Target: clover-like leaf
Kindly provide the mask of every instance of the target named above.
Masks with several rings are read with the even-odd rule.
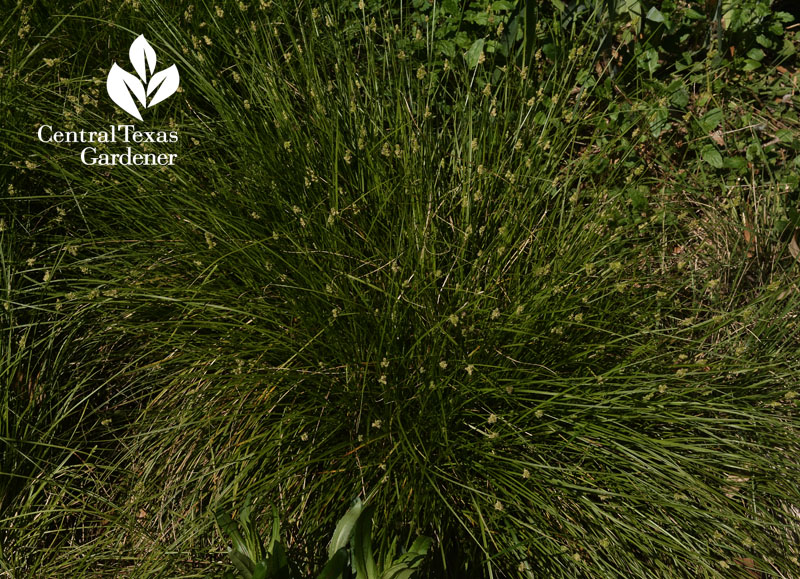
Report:
[[[132,97],[132,92],[144,107],[146,100],[145,88],[141,81],[133,75],[125,71],[115,63],[114,63],[109,73],[107,81],[107,90],[110,97],[118,106],[136,118],[141,121],[142,118]]]
[[[147,95],[149,96],[156,90],[154,95],[147,106],[151,107],[172,95],[178,88],[180,79],[178,70],[175,64],[164,70],[159,72],[152,76],[147,88]]]
[[[154,50],[143,35],[139,35],[133,42],[129,50],[129,56],[134,68],[144,84],[147,82],[147,78],[146,67],[152,76],[155,69],[156,61],[156,54]]]

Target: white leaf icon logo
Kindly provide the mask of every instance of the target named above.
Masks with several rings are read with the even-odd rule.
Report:
[[[142,118],[133,96],[147,109],[164,100],[176,92],[179,85],[180,79],[176,65],[154,74],[157,58],[154,50],[144,36],[141,35],[135,39],[130,48],[129,53],[130,58],[139,78],[127,72],[114,63],[109,73],[107,81],[107,91],[112,100],[121,108],[141,122]],[[146,98],[155,92],[148,104]],[[148,72],[150,76],[148,83]]]
[[[148,97],[153,91],[158,89],[147,106],[150,107],[164,100],[173,94],[177,89],[179,85],[179,73],[175,64],[151,77],[147,90]]]
[[[147,83],[145,63],[149,66],[149,70],[150,74],[154,73],[156,61],[156,55],[154,50],[143,35],[141,35],[135,39],[130,48],[129,53],[130,60],[143,83]]]
[[[131,92],[140,101],[143,106],[146,106],[146,96],[144,86],[140,80],[135,76],[125,71],[114,63],[108,77],[107,84],[107,88],[109,95],[118,106],[136,118],[141,121],[142,118],[132,97]]]

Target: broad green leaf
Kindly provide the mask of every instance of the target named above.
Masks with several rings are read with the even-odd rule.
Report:
[[[659,56],[658,51],[654,48],[648,48],[640,57],[640,66],[642,62],[645,64],[644,68],[646,68],[651,75],[660,67],[659,60]]]
[[[395,561],[382,575],[380,579],[407,579],[413,576],[417,569],[424,559],[429,548],[433,541],[428,537],[421,536],[416,539],[409,550]]]
[[[430,547],[433,541],[430,537],[420,536],[414,542],[407,552],[410,554],[425,555]]]
[[[762,152],[762,148],[760,143],[755,142],[750,144],[745,151],[745,155],[748,161],[754,161],[761,158]]]
[[[670,99],[670,103],[674,106],[681,108],[683,108],[687,106],[689,102],[689,94],[681,80],[676,80],[669,85]]]
[[[710,110],[698,121],[704,132],[711,132],[719,126],[723,120],[724,116],[722,109],[717,107]]]
[[[489,15],[485,12],[481,11],[474,14],[466,18],[473,21],[476,24],[480,26],[484,26],[488,25]]]
[[[255,566],[253,574],[253,579],[268,579],[268,573],[270,569],[269,560],[263,560],[258,562]]]
[[[263,545],[257,530],[251,519],[253,497],[248,493],[242,506],[238,517],[241,531],[247,543],[246,550],[240,549],[243,553],[248,555],[254,562],[260,560],[263,556]]]
[[[703,107],[711,101],[712,97],[712,93],[706,91],[706,92],[701,93],[697,99],[696,103],[698,107]],[[701,121],[701,127],[702,125],[702,119]],[[720,112],[721,114],[721,109]]]
[[[668,121],[669,117],[669,110],[663,107],[658,109],[651,115],[650,129],[652,136],[657,137],[668,130],[672,127]]]
[[[543,54],[550,60],[555,61],[558,55],[558,51],[555,44],[551,43],[545,43],[541,48]]]
[[[233,548],[246,555],[250,555],[249,549],[245,540],[240,531],[239,524],[231,518],[229,514],[221,509],[218,509],[215,515],[217,522],[225,534],[227,534],[231,539],[233,543]]]
[[[406,567],[399,567],[395,568],[393,567],[382,576],[381,579],[408,579],[412,577],[416,573],[416,569],[410,569]]]
[[[762,34],[759,34],[756,38],[757,43],[766,48],[770,49],[774,47],[774,42]]]
[[[449,58],[454,58],[455,54],[455,44],[452,40],[443,39],[436,41],[436,45],[439,51],[443,54]]]
[[[291,575],[291,570],[286,552],[283,546],[279,541],[274,544],[270,559],[272,566],[274,579],[290,579]]]
[[[244,579],[252,579],[255,566],[252,560],[246,555],[235,549],[229,549],[228,554],[234,565],[242,575]]]
[[[618,14],[627,14],[631,17],[640,17],[642,13],[642,7],[641,0],[617,0],[617,4],[616,9]]]
[[[746,168],[747,164],[746,159],[740,156],[733,156],[729,157],[725,157],[723,160],[724,167],[731,169],[738,170]]]
[[[337,579],[343,573],[348,562],[347,548],[342,548],[335,552],[326,564],[316,579]]]
[[[515,3],[507,0],[498,0],[492,3],[492,10],[496,12],[512,10],[515,6]]]
[[[363,504],[360,499],[356,499],[353,505],[338,522],[332,536],[328,551],[329,557],[333,558],[334,554],[346,547],[349,541],[356,523],[361,515],[363,508]]]
[[[721,16],[721,23],[724,30],[734,29],[735,30],[739,27],[741,10],[736,7],[736,3],[740,0],[723,0],[720,12]]]
[[[743,68],[744,72],[749,72],[758,69],[761,65],[761,63],[755,60],[751,59],[746,59]]]
[[[797,50],[794,43],[790,38],[784,37],[783,40],[783,46],[779,52],[780,57],[789,57],[795,54]]]
[[[647,19],[654,22],[661,23],[665,21],[664,15],[657,9],[653,6],[651,7],[646,16]]]
[[[765,52],[760,48],[752,48],[747,52],[747,56],[751,59],[758,61],[762,61],[765,56]]]
[[[356,573],[356,579],[378,579],[378,573],[376,564],[373,555],[371,540],[372,518],[374,507],[371,506],[364,509],[356,524],[354,534],[351,543],[351,555]]]
[[[273,516],[273,520],[272,529],[267,549],[268,554],[272,554],[274,549],[276,545],[280,546],[279,542],[280,532],[280,522],[278,513],[277,509],[273,504],[272,510]]]
[[[477,39],[472,45],[464,54],[465,59],[469,68],[474,68],[479,64],[480,56],[483,51],[484,43],[485,43],[484,39]]]
[[[248,493],[245,499],[244,503],[240,509],[239,516],[238,517],[243,529],[247,529],[250,523],[250,517],[252,505],[252,497],[250,493]]]
[[[724,164],[722,156],[718,150],[712,145],[706,145],[701,152],[702,157],[708,164],[717,169],[723,168]]]

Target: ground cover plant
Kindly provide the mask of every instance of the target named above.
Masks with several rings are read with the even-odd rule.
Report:
[[[350,501],[363,498],[373,518],[371,547],[377,561],[390,561],[424,535],[433,539],[417,577],[794,577],[800,575],[798,387],[798,89],[796,19],[791,4],[756,0],[709,2],[313,2],[19,2],[4,12],[0,37],[0,195],[0,573],[10,577],[207,577],[232,572],[224,512],[252,522],[268,538],[276,509],[287,557],[309,578],[327,563],[330,537]],[[177,94],[148,110],[136,128],[178,132],[178,144],[143,143],[142,152],[179,154],[173,166],[86,166],[80,160],[81,144],[38,141],[39,126],[86,132],[134,122],[106,96],[106,75],[143,33],[165,67],[175,63],[182,79]]]
[[[314,574],[319,579],[338,578],[347,579],[407,579],[414,576],[416,570],[421,564],[432,541],[429,537],[419,536],[398,558],[394,557],[394,549],[390,549],[383,559],[375,559],[372,549],[372,515],[374,507],[365,505],[359,498],[353,504],[337,523],[327,549],[329,558],[318,575]],[[273,508],[273,523],[268,542],[262,539],[257,527],[257,523],[251,516],[251,504],[249,496],[236,521],[224,510],[217,513],[217,522],[233,543],[228,552],[233,564],[244,579],[290,579],[303,576],[294,562],[289,560],[280,538],[280,523],[278,513]],[[225,577],[234,577],[233,572],[227,571]]]

